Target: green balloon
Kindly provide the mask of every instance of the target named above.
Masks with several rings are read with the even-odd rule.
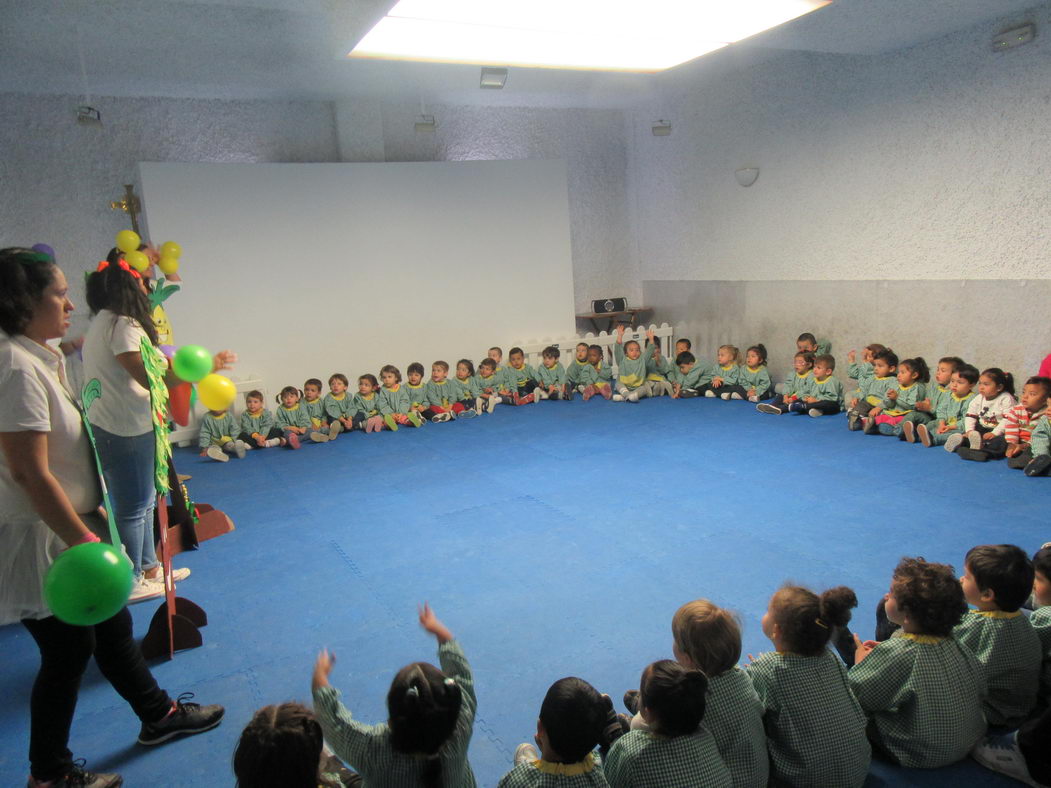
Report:
[[[117,550],[106,543],[86,543],[72,547],[59,555],[46,574],[43,589],[46,602],[54,615],[66,623],[79,626],[90,626],[109,619],[125,606],[131,592],[133,580],[131,563]]]
[[[194,345],[186,345],[178,349],[174,355],[172,362],[175,374],[181,379],[187,382],[194,383],[198,382],[212,372],[213,359],[210,353],[202,346]]]

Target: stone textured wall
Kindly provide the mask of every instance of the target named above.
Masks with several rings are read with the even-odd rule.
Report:
[[[0,221],[4,244],[45,242],[54,247],[79,303],[74,333],[88,312],[80,297],[82,278],[77,273],[92,267],[111,246],[115,232],[130,227],[127,215],[110,209],[109,202],[123,197],[123,184],[134,182],[139,161],[234,162],[313,162],[340,161],[333,104],[324,102],[227,101],[150,98],[134,99],[97,97],[91,102],[102,113],[102,126],[77,125],[74,110],[82,101],[76,96],[39,96],[0,93]]]

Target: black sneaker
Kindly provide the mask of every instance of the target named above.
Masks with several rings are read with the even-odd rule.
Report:
[[[637,714],[638,712],[639,697],[640,693],[636,688],[625,692],[623,699],[623,706],[633,715]]]
[[[51,788],[118,788],[123,785],[123,778],[118,774],[110,774],[94,773],[87,771],[83,768],[86,762],[82,759],[78,759],[67,774],[60,778],[57,778],[50,783]],[[37,784],[31,777],[27,784],[27,788],[32,788]]]
[[[156,745],[179,736],[197,734],[211,729],[219,725],[225,712],[224,706],[216,705],[201,705],[187,700],[195,695],[191,691],[178,696],[175,710],[160,721],[153,723],[143,723],[138,738],[138,743],[144,745]]]
[[[1039,476],[1046,475],[1051,466],[1051,455],[1038,455],[1029,462],[1024,469],[1025,476]]]
[[[957,453],[962,459],[979,462],[985,462],[989,460],[989,454],[983,450],[970,448],[967,446],[962,446],[957,449]]]

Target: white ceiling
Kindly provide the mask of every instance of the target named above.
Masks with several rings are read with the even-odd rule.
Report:
[[[131,96],[334,99],[351,97],[398,98],[433,102],[543,106],[629,106],[646,96],[660,76],[513,68],[504,91],[483,91],[478,88],[479,67],[351,60],[343,57],[396,0],[0,0],[0,91]],[[835,0],[831,6],[666,73],[698,71],[718,62],[750,62],[780,49],[864,55],[893,51],[1014,14],[1022,21],[1025,9],[1050,5],[1051,0]]]

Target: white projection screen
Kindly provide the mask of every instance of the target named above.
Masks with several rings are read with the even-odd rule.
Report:
[[[488,347],[571,335],[575,326],[566,172],[561,160],[339,164],[140,164],[141,191],[150,237],[157,245],[170,239],[182,245],[183,290],[166,301],[177,345],[199,344],[214,352],[228,347],[241,357],[233,378],[260,378],[269,392],[341,371],[353,380],[392,362],[405,374],[409,362],[422,361],[429,378],[431,361],[443,358],[455,368],[457,358],[482,359]]]

